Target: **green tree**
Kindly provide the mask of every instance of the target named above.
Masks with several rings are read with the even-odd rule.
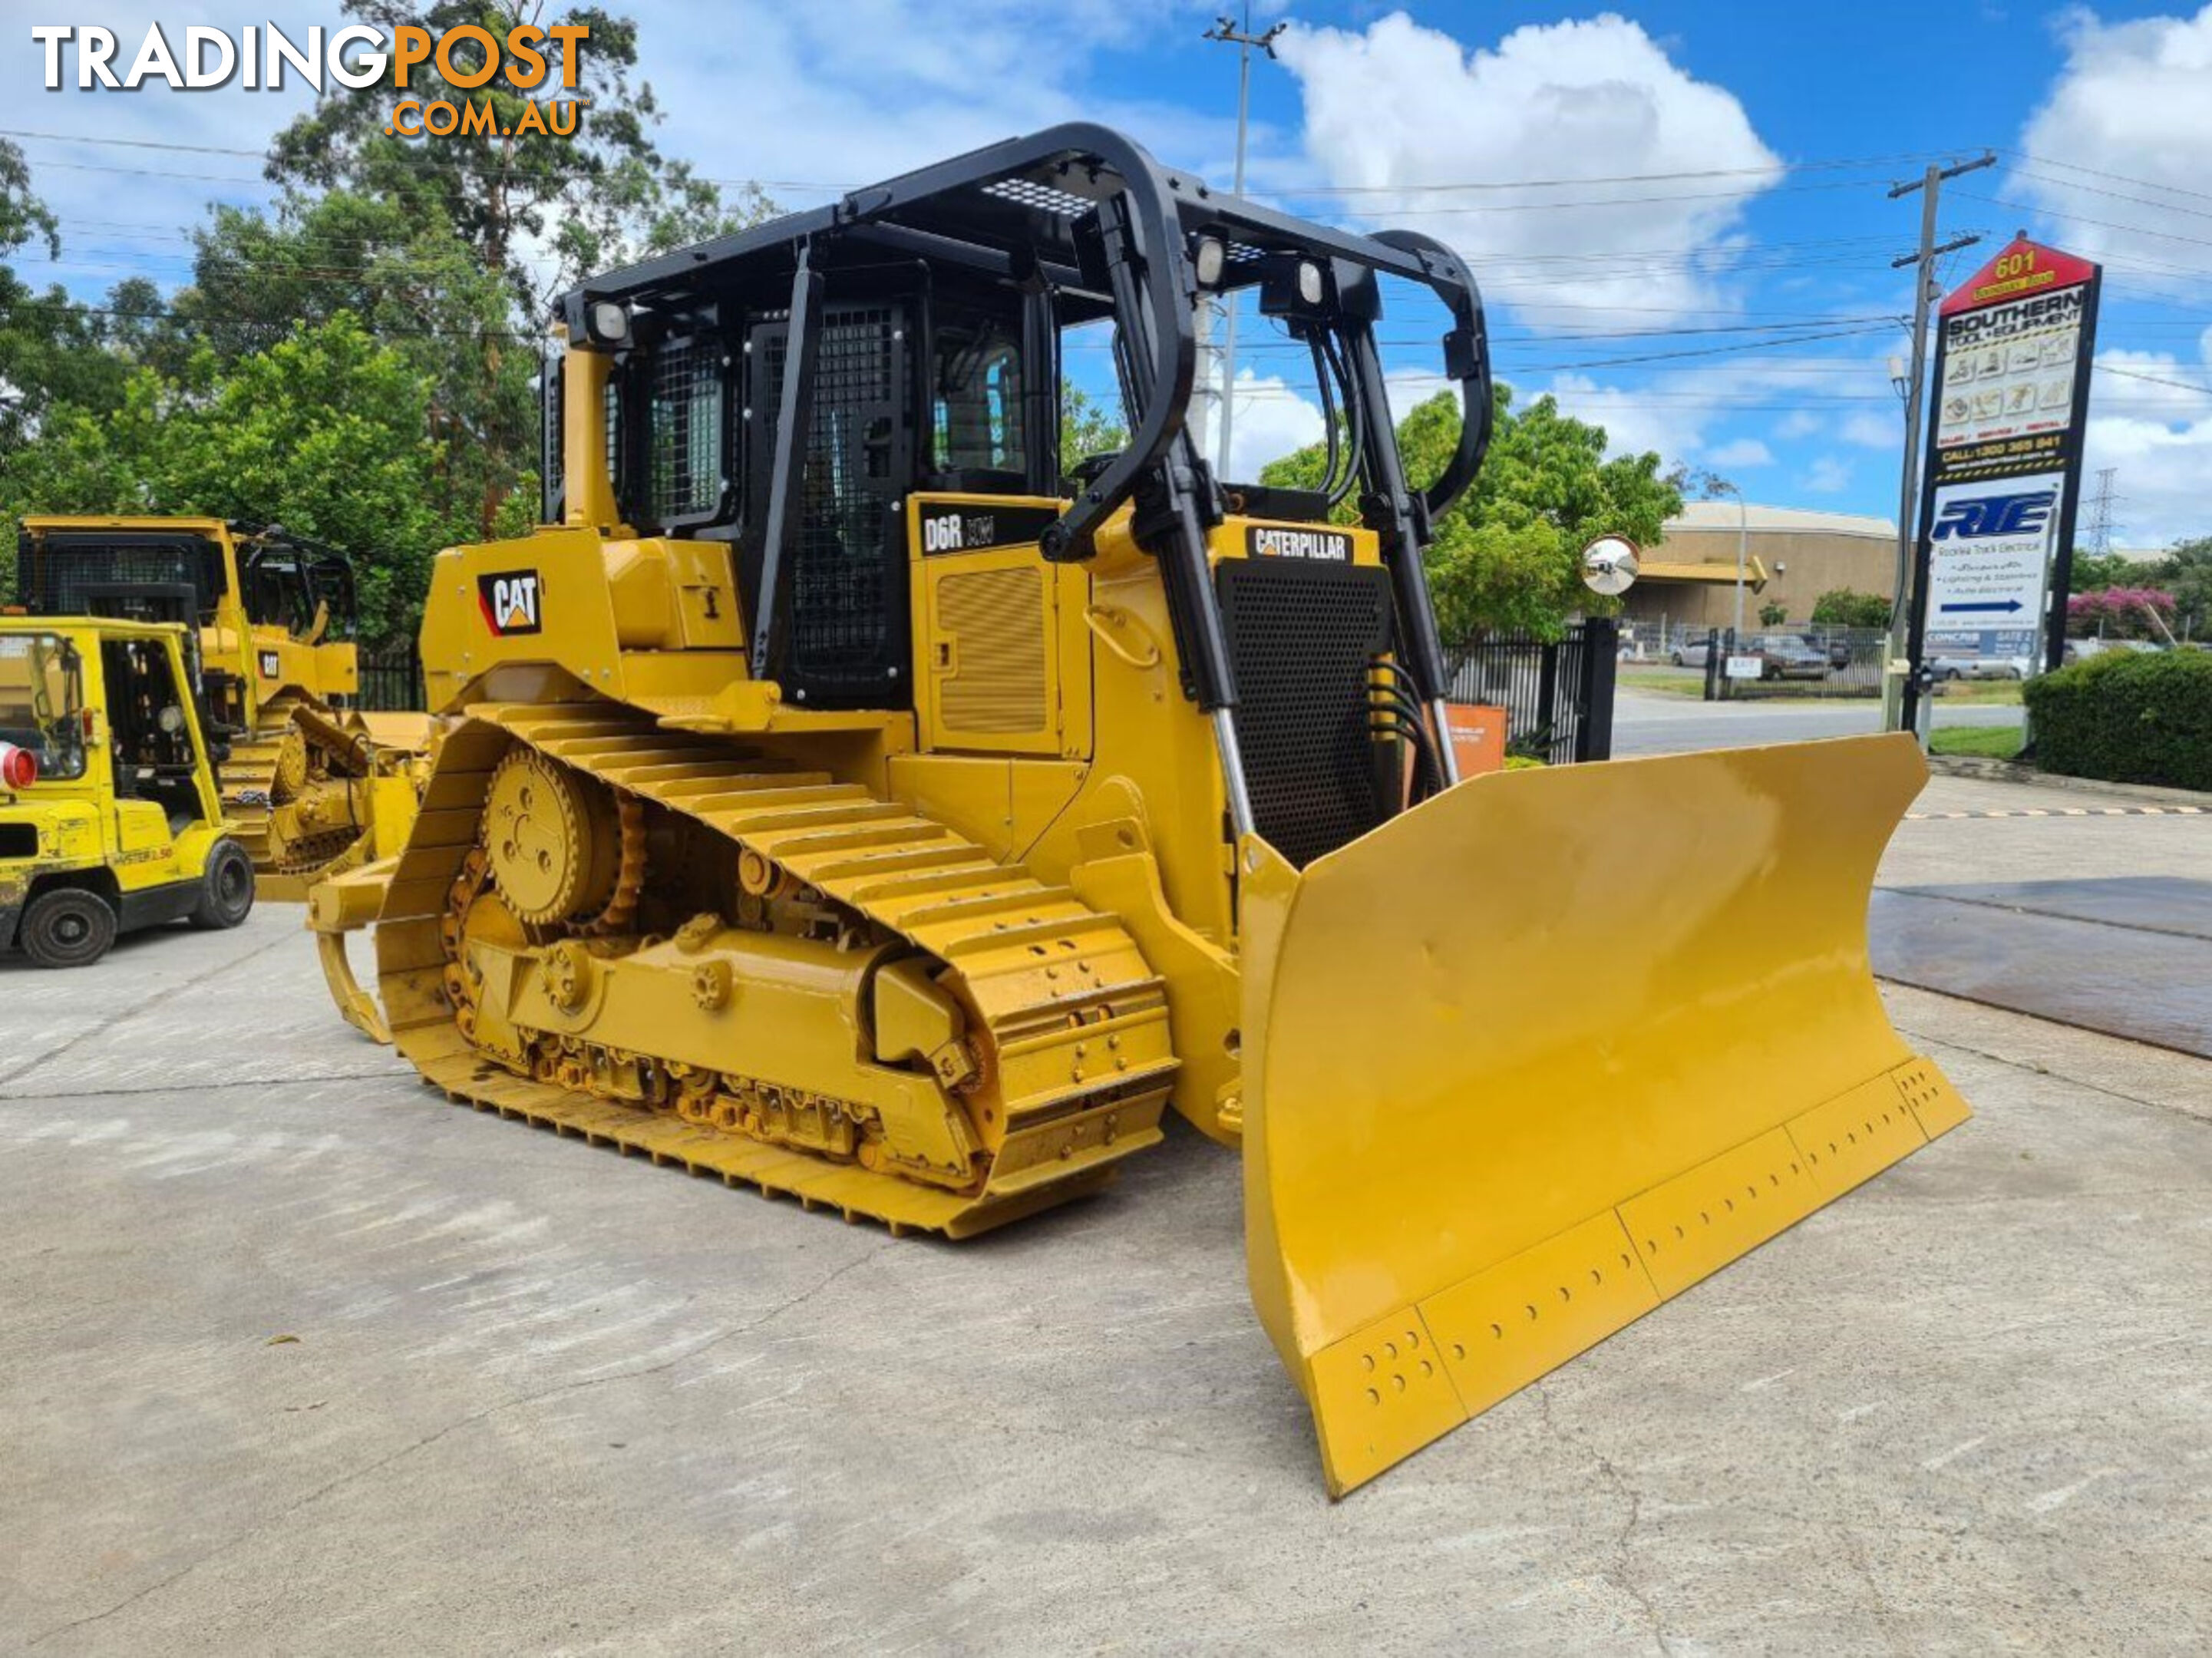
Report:
[[[2151,572],[2143,573],[2142,579],[2151,580],[2173,595],[2177,610],[2177,632],[2185,626],[2193,639],[2212,638],[2212,536],[2179,541]]]
[[[1741,495],[1735,484],[1712,469],[1692,466],[1686,463],[1677,463],[1665,476],[1665,482],[1686,499],[1705,501]]]
[[[2094,555],[2076,550],[2071,563],[2071,587],[2075,593],[2087,592],[2116,586],[2126,586],[2142,579],[2147,573],[2144,566],[2119,554]]]
[[[441,514],[433,481],[441,457],[428,432],[433,387],[398,349],[374,339],[351,313],[342,313],[226,366],[210,348],[195,353],[175,380],[146,366],[131,374],[120,407],[105,415],[65,404],[0,467],[0,507],[8,513],[129,511],[206,514],[275,522],[351,550],[358,562],[364,631],[374,641],[413,631],[434,552],[476,534],[475,513]],[[500,531],[519,533],[529,516],[519,499]]]
[[[1070,474],[1085,458],[1115,453],[1127,446],[1128,434],[1117,412],[1073,384],[1065,384],[1062,390],[1060,412],[1060,471]]]
[[[0,139],[0,455],[21,443],[51,407],[65,403],[106,410],[118,404],[132,355],[161,306],[158,290],[142,278],[118,283],[102,306],[77,303],[58,283],[35,289],[7,261],[27,247],[40,246],[57,258],[62,247],[57,219],[33,190],[28,165],[17,145]]]
[[[1606,608],[1581,585],[1580,550],[1600,534],[1622,534],[1648,550],[1663,540],[1663,525],[1682,507],[1680,489],[1661,471],[1656,453],[1609,457],[1604,428],[1565,416],[1548,394],[1516,410],[1510,386],[1496,387],[1497,414],[1490,453],[1473,489],[1438,520],[1425,560],[1440,629],[1448,642],[1485,631],[1522,632],[1557,639],[1574,613]],[[1418,486],[1439,476],[1458,441],[1462,422],[1458,398],[1445,392],[1417,406],[1399,423],[1398,434],[1408,477]],[[1316,443],[1263,469],[1263,483],[1311,489],[1322,482],[1326,450]]]
[[[483,87],[469,90],[446,81],[433,56],[411,67],[403,92],[395,60],[370,88],[333,87],[275,138],[266,173],[273,180],[319,190],[349,189],[449,227],[489,270],[505,276],[529,314],[538,314],[550,293],[641,252],[678,245],[769,216],[774,206],[750,184],[726,199],[720,187],[659,154],[650,134],[663,118],[649,84],[632,78],[638,62],[636,22],[593,4],[553,8],[544,0],[343,0],[348,16],[387,31],[411,25],[436,37],[459,25],[477,25],[501,41],[517,23],[586,27],[589,37],[574,47],[577,85],[562,87],[562,49],[545,41],[546,76],[533,88],[514,87],[504,67]],[[489,106],[498,131],[418,139],[387,130],[394,107],[403,100]],[[529,105],[572,100],[578,115],[571,132],[515,131]],[[465,40],[449,56],[465,78],[483,69],[482,48]],[[533,246],[550,253],[550,272],[532,263]]]
[[[1778,601],[1770,600],[1761,604],[1758,614],[1760,626],[1771,629],[1782,626],[1789,620],[1789,613],[1786,606]]]
[[[1814,605],[1810,619],[1814,624],[1856,628],[1886,628],[1888,624],[1892,601],[1885,596],[1843,588],[1823,592]]]
[[[430,480],[435,513],[476,525],[469,538],[489,537],[514,492],[535,477],[539,425],[533,381],[541,360],[536,336],[526,331],[509,283],[483,264],[443,221],[422,218],[401,203],[338,188],[312,197],[295,191],[271,213],[220,206],[195,234],[194,277],[173,303],[187,347],[204,345],[228,367],[289,337],[298,323],[320,324],[343,313],[357,318],[378,340],[392,347],[431,387],[426,433],[439,453]]]

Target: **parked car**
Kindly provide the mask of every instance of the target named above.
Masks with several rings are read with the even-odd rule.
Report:
[[[1928,665],[1932,677],[1938,681],[1984,680],[2022,680],[2028,676],[2029,662],[2026,657],[1985,657],[1976,655],[1945,655],[1929,658]]]
[[[1753,638],[1740,653],[1759,657],[1761,664],[1760,677],[1765,680],[1798,679],[1826,679],[1832,669],[1829,653],[1792,635],[1766,635]]]
[[[1671,653],[1669,659],[1674,666],[1703,668],[1707,665],[1711,643],[1704,638],[1692,641],[1685,641],[1677,645]]]
[[[1808,635],[1802,635],[1796,636],[1809,648],[1825,653],[1832,668],[1837,670],[1847,668],[1852,661],[1852,647],[1848,638],[1832,638],[1824,642]]]
[[[2069,664],[2110,653],[2128,652],[2154,653],[2163,650],[2165,647],[2150,640],[2085,638],[2066,641],[2063,661]]]

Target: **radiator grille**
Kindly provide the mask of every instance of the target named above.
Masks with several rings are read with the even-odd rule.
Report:
[[[938,587],[938,620],[942,631],[954,641],[953,670],[942,678],[939,708],[942,722],[951,732],[1006,735],[1042,732],[1049,720],[1042,579],[1038,569],[1014,568],[948,574]]]
[[[1390,598],[1386,574],[1378,568],[1257,557],[1223,562],[1216,577],[1240,699],[1236,722],[1257,830],[1270,844],[1299,868],[1376,827],[1384,814],[1375,744],[1369,732],[1370,664],[1389,646]]]

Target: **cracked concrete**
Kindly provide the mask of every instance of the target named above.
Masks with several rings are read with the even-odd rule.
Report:
[[[270,908],[237,935],[162,934],[73,975],[1,966],[0,1140],[0,1649],[48,1655],[505,1652],[1246,1650],[1724,1653],[2201,1652],[2212,1637],[2212,1066],[1913,991],[1887,993],[1898,1023],[1948,1068],[1978,1111],[1972,1123],[1334,1507],[1322,1497],[1307,1414],[1245,1305],[1235,1159],[1181,1133],[1103,1199],[967,1246],[902,1241],[444,1104],[331,1014],[298,912]],[[1908,825],[1888,879],[2011,878],[2040,859],[2190,872],[2212,834],[2152,820],[1995,820]]]

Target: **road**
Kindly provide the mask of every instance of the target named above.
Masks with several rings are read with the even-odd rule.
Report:
[[[1617,757],[1867,734],[1881,730],[1880,704],[1871,699],[1706,702],[1623,687],[1616,694],[1613,754]],[[2024,714],[2019,706],[1964,704],[1948,708],[1939,701],[1934,716],[1937,726],[2018,726]]]

